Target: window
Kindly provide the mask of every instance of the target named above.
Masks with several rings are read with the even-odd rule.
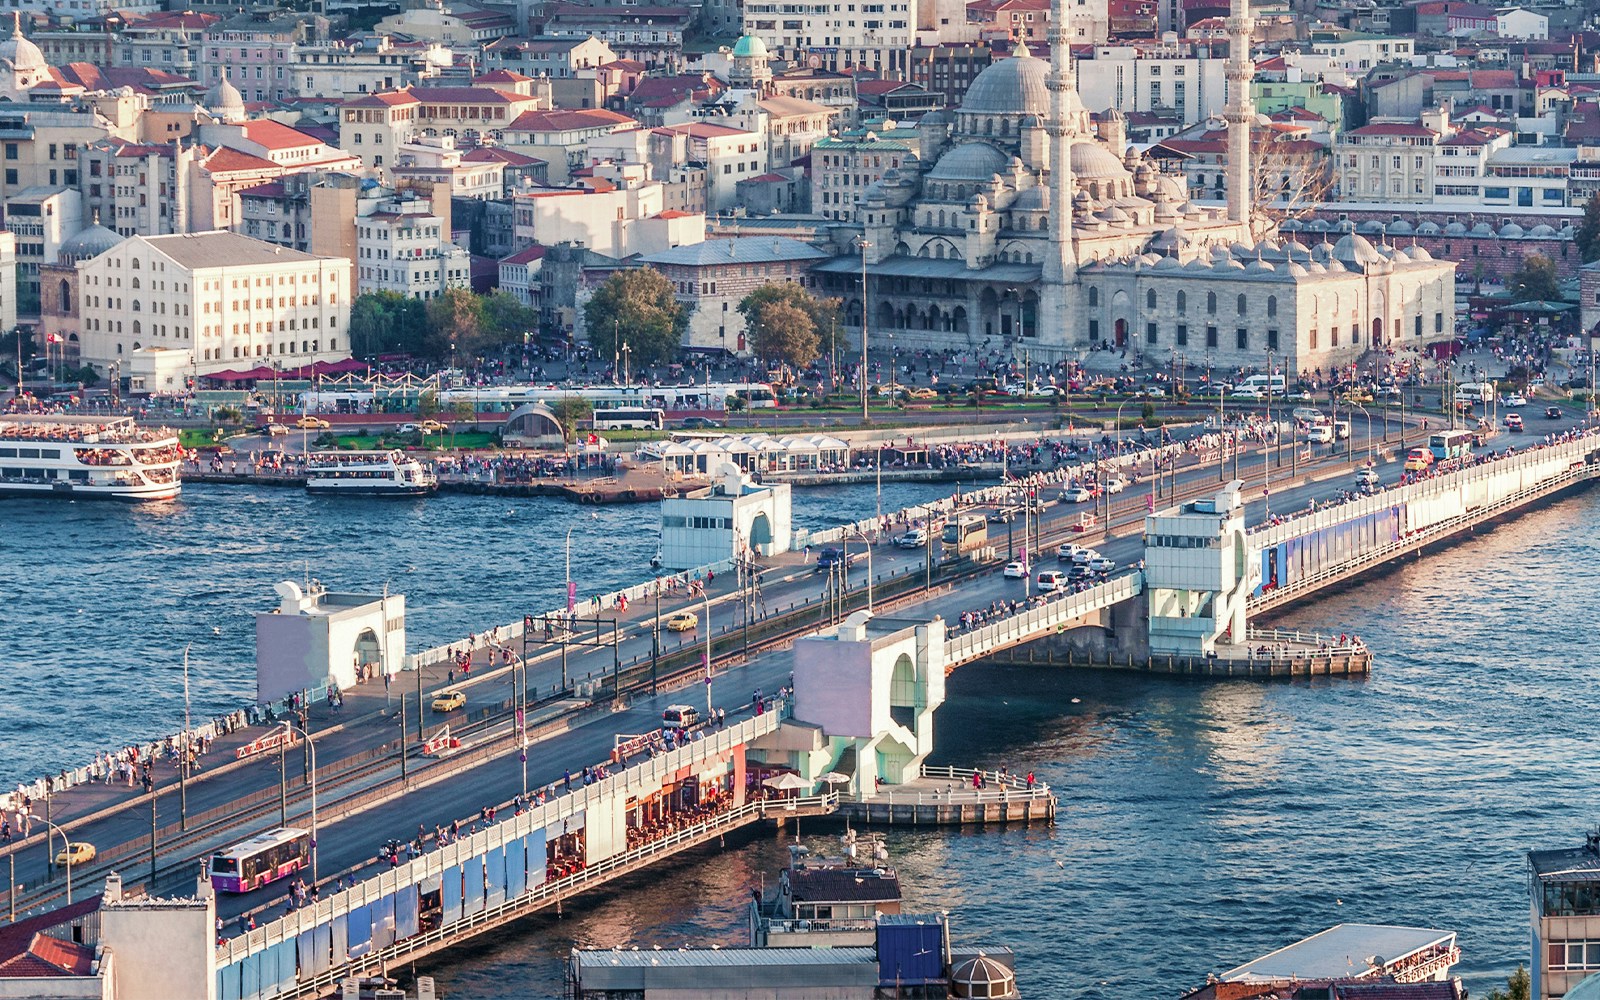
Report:
[[[1274,319],[1277,315],[1277,300],[1275,296],[1269,296],[1267,302],[1267,316]]]
[[[1186,346],[1188,342],[1187,337],[1187,326],[1183,324],[1179,324],[1176,328],[1175,339],[1177,346]]]
[[[1148,345],[1156,345],[1158,338],[1158,331],[1157,324],[1149,321],[1146,325],[1146,341]]]
[[[1206,327],[1206,347],[1214,349],[1218,347],[1218,332],[1216,327]]]
[[[1093,286],[1089,288],[1088,301],[1089,306],[1096,307],[1099,305],[1099,293],[1098,288]]]
[[[1277,351],[1279,348],[1279,331],[1275,329],[1269,329],[1267,332],[1267,346],[1269,351]]]
[[[1179,315],[1186,315],[1186,293],[1183,291],[1178,291],[1176,295],[1176,310]]]
[[[1238,328],[1236,331],[1236,346],[1240,351],[1248,350],[1248,336],[1246,328]]]
[[[1237,297],[1236,309],[1237,307],[1237,315],[1244,316],[1247,311],[1247,297],[1243,294],[1239,294]]]
[[[1095,319],[1090,319],[1088,325],[1090,341],[1100,341],[1100,330],[1099,321]]]
[[[1207,315],[1215,315],[1217,310],[1217,298],[1215,292],[1207,292]]]
[[[1157,296],[1155,291],[1152,289],[1147,291],[1146,300],[1146,308],[1154,311],[1157,307]]]

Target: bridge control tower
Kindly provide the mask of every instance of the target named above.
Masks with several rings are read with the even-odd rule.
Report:
[[[1203,657],[1214,652],[1219,641],[1229,643],[1243,641],[1246,623],[1246,600],[1260,580],[1259,560],[1251,560],[1245,534],[1242,482],[1235,480],[1210,497],[1146,516],[1144,584],[1148,602],[1150,652]]]

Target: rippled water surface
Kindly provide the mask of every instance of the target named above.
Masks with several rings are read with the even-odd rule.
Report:
[[[1566,500],[1284,617],[1285,625],[1358,632],[1378,653],[1376,672],[1366,681],[1200,684],[1116,674],[987,667],[958,670],[938,719],[941,762],[1033,768],[1063,796],[1057,826],[889,834],[912,908],[950,910],[958,939],[999,941],[1015,947],[1027,996],[1074,998],[1169,998],[1218,971],[1341,921],[1422,924],[1459,930],[1467,983],[1477,996],[1528,956],[1523,851],[1574,843],[1596,818],[1592,735],[1599,701],[1593,655],[1600,493]],[[561,537],[570,523],[583,543],[586,591],[633,578],[654,547],[653,511],[602,509],[599,521],[554,502],[445,497],[417,506],[338,504],[287,492],[194,488],[169,512],[54,504],[0,505],[6,562],[30,568],[24,594],[0,610],[0,709],[8,764],[53,761],[174,710],[180,696],[175,666],[183,641],[196,639],[197,695],[220,707],[249,692],[250,611],[270,604],[270,583],[305,571],[339,587],[391,586],[408,593],[413,648],[560,601]],[[569,901],[564,917],[536,916],[490,942],[428,960],[445,997],[560,996],[562,959],[572,944],[643,946],[743,940],[743,901],[785,858],[781,842],[762,836],[678,861],[604,893]],[[821,524],[872,504],[870,487],[797,493],[798,519]],[[895,505],[945,491],[938,486],[896,488]]]

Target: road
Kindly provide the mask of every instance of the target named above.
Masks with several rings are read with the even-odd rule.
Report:
[[[384,839],[414,837],[419,823],[427,828],[476,817],[482,806],[504,803],[523,788],[523,766],[514,744],[509,740],[495,759],[347,819],[324,821],[319,837],[318,870],[323,880],[373,858]],[[684,689],[634,696],[625,710],[602,716],[533,746],[528,753],[528,785],[535,788],[608,758],[616,734],[642,733],[658,727],[661,710],[674,701],[697,704],[705,700],[704,686],[692,678]],[[908,607],[902,605],[889,613],[898,619],[942,617],[951,622],[962,612],[1021,597],[1030,584],[1002,577],[996,568]],[[217,779],[204,772],[189,783],[188,815],[227,809],[245,796],[279,787],[278,759],[270,753]],[[720,666],[709,694],[733,716],[758,688],[769,694],[788,682],[792,655],[784,648],[759,653],[752,662]],[[314,712],[312,725],[319,765],[326,767],[354,754],[398,739],[398,719],[393,716],[338,721]],[[761,586],[770,614],[819,599],[826,583],[798,554],[772,561],[761,570]],[[277,809],[159,857],[159,868],[183,873],[157,880],[161,892],[185,891],[200,856],[279,823]],[[661,616],[687,606],[702,616],[697,630],[662,634],[667,649],[702,644],[708,619],[719,635],[731,629],[738,613],[730,573],[714,580],[709,620],[703,602],[663,597]],[[1288,468],[1273,468],[1272,509],[1296,510],[1351,486],[1350,466],[1324,459],[1311,482],[1288,483]],[[1125,566],[1141,558],[1140,526],[1152,481],[1146,477],[1118,497],[1113,534],[1099,543],[1101,551]],[[72,837],[106,847],[148,836],[151,820],[148,796],[130,789],[128,803],[114,813],[72,830]],[[650,661],[654,601],[639,601],[628,609],[617,651],[623,667]],[[516,670],[488,670],[481,659],[466,689],[470,707],[500,704],[513,698]],[[537,698],[551,695],[559,689],[561,649],[548,645],[530,649],[526,676]],[[926,553],[883,544],[873,547],[873,575],[922,574]],[[43,839],[38,838],[13,853],[17,882],[35,888],[48,877]],[[1042,526],[1047,557],[1085,505],[1055,503],[1047,493]],[[568,650],[568,672],[577,681],[613,670],[611,648]],[[1178,492],[1205,492],[1223,477],[1215,463],[1177,473]],[[399,763],[392,761],[337,792],[345,794],[399,779]],[[1573,425],[1571,418],[1558,421],[1531,420],[1529,434],[1498,436],[1494,448]],[[283,893],[270,887],[244,898],[230,897],[221,904],[225,917]],[[296,787],[287,811],[291,824],[309,824],[308,797]],[[1258,481],[1248,488],[1247,521],[1255,524],[1267,514]],[[74,875],[78,895],[99,882],[107,866],[93,863]],[[147,857],[118,864],[128,882],[142,881],[150,870]],[[412,758],[408,767],[413,783],[450,763]],[[177,796],[163,796],[156,802],[158,824],[177,821]],[[507,718],[469,737],[469,743],[511,734],[512,722]],[[1258,478],[1263,462],[1258,452],[1242,459],[1242,475]],[[59,797],[58,823],[75,815],[72,792]],[[1395,459],[1376,464],[1385,484],[1400,477]],[[851,570],[851,587],[865,586],[868,562],[861,559]],[[300,748],[287,756],[291,785],[303,769]],[[1005,525],[991,525],[991,542],[1006,552]],[[462,712],[443,717],[429,714],[428,733],[446,720],[460,724]],[[1359,462],[1366,454],[1360,422],[1351,452]],[[543,713],[556,713],[573,703],[557,702]],[[330,813],[331,794],[324,790],[322,808]],[[1021,547],[1021,523],[1013,531],[1014,545]],[[55,871],[52,884],[60,888],[63,873]],[[407,719],[414,743],[416,719]]]

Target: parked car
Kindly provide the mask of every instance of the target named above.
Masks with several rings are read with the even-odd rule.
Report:
[[[1263,393],[1259,389],[1249,386],[1242,386],[1228,393],[1230,399],[1246,401],[1259,401],[1263,399]]]
[[[702,430],[717,429],[721,426],[712,419],[701,416],[689,416],[680,421],[680,428],[687,430]]]
[[[1073,554],[1070,561],[1075,565],[1086,564],[1101,556],[1096,549],[1083,548]]]
[[[1409,471],[1423,471],[1433,464],[1434,457],[1431,451],[1425,447],[1419,447],[1410,449],[1404,464],[1404,470]]]
[[[1355,482],[1358,490],[1363,493],[1375,493],[1381,486],[1381,481],[1377,472],[1372,469],[1360,469],[1355,476]]]
[[[427,434],[441,433],[448,430],[448,425],[440,421],[432,419],[425,419],[418,424],[420,432]]]
[[[275,436],[286,435],[290,433],[290,428],[285,425],[274,423],[268,423],[262,430],[268,437]]]
[[[1103,490],[1110,495],[1115,495],[1124,491],[1129,485],[1129,480],[1120,475],[1115,475],[1105,480],[1102,485]]]
[[[696,613],[691,611],[681,611],[669,617],[665,623],[665,627],[672,631],[683,632],[694,630],[698,625],[698,617]]]
[[[1113,571],[1116,567],[1116,562],[1108,557],[1102,556],[1097,556],[1088,562],[1088,567],[1095,572],[1103,574]]]
[[[1089,550],[1083,546],[1073,543],[1068,543],[1060,546],[1057,551],[1057,557],[1059,561],[1068,562],[1074,561],[1075,557],[1080,553],[1087,553]]]
[[[439,713],[445,713],[462,709],[466,703],[465,693],[458,690],[446,690],[437,695],[431,705],[432,711]]]
[[[1509,407],[1522,407],[1527,405],[1527,400],[1525,396],[1517,393],[1505,395],[1502,400],[1502,405]]]
[[[1025,564],[1020,561],[1011,561],[1006,564],[1003,570],[1003,576],[1007,579],[1022,579],[1026,578],[1028,574],[1028,570]]]

